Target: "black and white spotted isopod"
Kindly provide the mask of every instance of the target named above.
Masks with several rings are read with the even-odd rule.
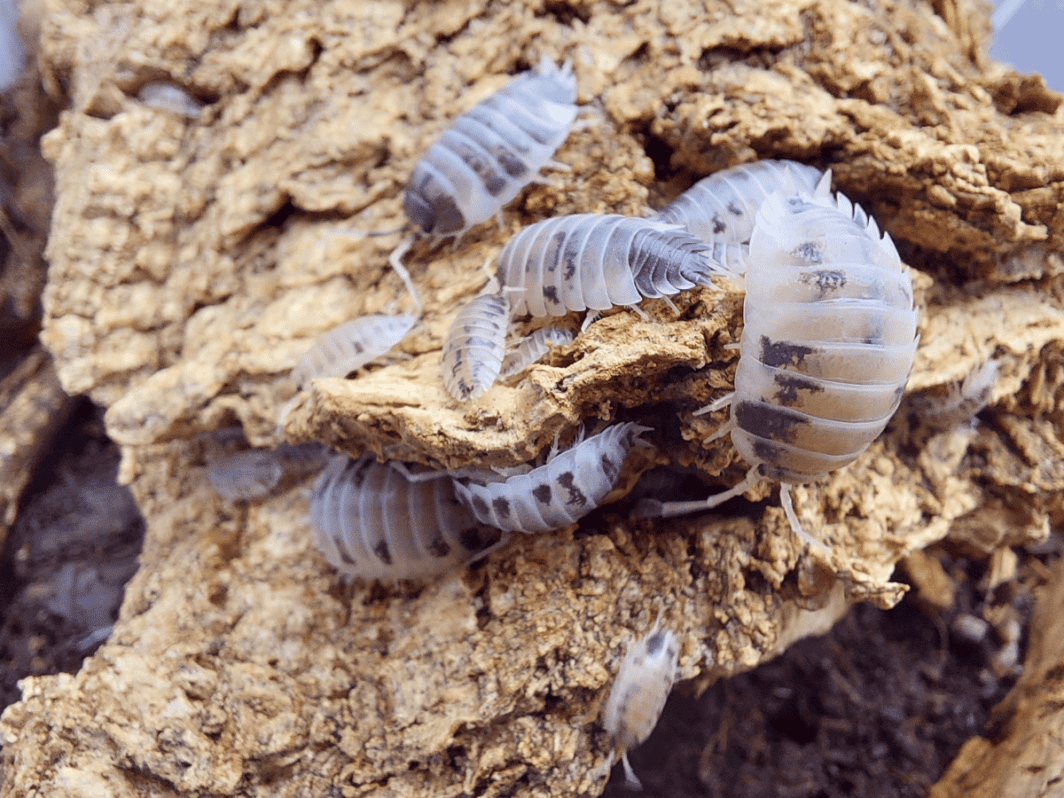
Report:
[[[424,234],[435,236],[455,236],[491,218],[533,180],[567,137],[579,110],[575,104],[576,80],[568,63],[559,69],[545,56],[537,69],[517,76],[510,83],[458,118],[414,167],[404,194],[404,213]]]
[[[881,433],[900,403],[918,345],[912,283],[888,234],[881,237],[875,222],[840,193],[833,199],[825,182],[814,193],[785,197],[774,193],[760,207],[751,241],[743,331],[734,393],[705,409],[717,409],[730,405],[730,420],[720,432],[729,432],[736,449],[751,466],[746,478],[733,488],[702,501],[664,503],[645,499],[638,509],[642,514],[671,516],[713,507],[766,479],[780,482],[783,507],[793,530],[808,542],[816,542],[801,529],[791,501],[789,485],[810,482],[855,460]]]
[[[577,214],[544,220],[523,229],[503,249],[497,261],[497,279],[514,304],[514,315],[561,316],[570,311],[606,310],[615,306],[635,306],[645,298],[665,298],[696,286],[709,284],[711,275],[727,271],[709,257],[710,247],[682,229],[654,221],[617,215]]]
[[[651,218],[665,223],[681,225],[690,233],[704,240],[725,243],[745,243],[749,241],[755,225],[757,210],[769,195],[777,192],[786,196],[813,192],[824,175],[818,168],[792,161],[766,159],[722,170],[698,181]]]
[[[551,457],[545,465],[508,476],[490,471],[456,474],[455,487],[457,496],[479,521],[506,531],[531,533],[559,529],[572,524],[596,508],[615,486],[628,453],[632,447],[641,441],[639,436],[651,428],[629,422],[614,425]]]
[[[465,304],[456,316],[445,338],[442,350],[441,370],[444,383],[451,396],[460,401],[467,401],[477,398],[492,386],[499,375],[504,358],[505,342],[510,315],[510,302],[503,293],[485,293],[474,297]]]
[[[452,480],[442,473],[438,478],[412,480],[395,468],[377,463],[370,455],[357,459],[336,455],[318,478],[311,500],[311,516],[318,548],[329,563],[346,575],[384,581],[427,578],[441,574],[471,560],[499,539],[499,532],[480,526],[455,497]]]

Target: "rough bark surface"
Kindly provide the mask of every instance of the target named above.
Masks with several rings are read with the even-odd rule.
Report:
[[[43,146],[58,170],[44,336],[64,387],[108,406],[108,433],[123,446],[123,472],[149,525],[143,555],[112,638],[77,675],[26,679],[24,700],[3,715],[5,797],[36,787],[41,795],[539,795],[598,794],[609,772],[611,746],[595,720],[627,643],[660,619],[681,637],[680,678],[706,682],[753,667],[804,634],[822,632],[855,600],[891,606],[905,589],[890,578],[897,561],[956,531],[992,548],[1038,540],[1062,513],[1064,341],[1064,158],[1059,95],[986,59],[986,9],[961,2],[849,2],[841,0],[610,3],[186,2],[168,4],[55,2],[41,41],[47,85],[72,101]],[[253,445],[273,445],[288,372],[317,335],[344,320],[409,302],[386,257],[399,238],[347,235],[401,225],[401,187],[414,162],[455,117],[542,56],[571,61],[593,124],[574,133],[556,156],[572,169],[528,190],[506,211],[502,231],[488,223],[464,237],[457,250],[419,242],[406,260],[426,302],[422,325],[399,347],[411,357],[348,380],[321,380],[295,404],[283,431],[287,441],[319,440],[341,450],[448,467],[523,463],[588,419],[651,421],[654,454],[632,458],[625,489],[653,465],[691,466],[708,481],[731,485],[743,469],[730,443],[700,444],[722,419],[690,412],[730,388],[742,322],[742,294],[722,284],[679,297],[680,315],[648,302],[648,322],[627,311],[605,317],[543,364],[467,406],[450,401],[439,379],[440,343],[460,303],[483,285],[481,266],[523,225],[559,213],[612,211],[639,215],[716,168],[772,156],[832,167],[838,188],[864,204],[896,238],[917,284],[922,340],[906,401],[893,427],[850,467],[794,493],[798,513],[831,552],[802,552],[774,501],[742,517],[634,522],[615,504],[563,533],[520,538],[474,567],[425,586],[345,585],[313,551],[307,521],[308,481],[253,505],[223,505],[206,482],[204,435],[238,422]],[[923,415],[988,357],[1001,365],[985,422],[935,429]],[[135,100],[146,83],[168,80],[205,106],[195,119]]]
[[[974,737],[965,745],[942,780],[929,792],[929,798],[940,798],[993,796],[1003,798],[1043,798],[1060,794],[1064,773],[1064,619],[1060,609],[1064,604],[1064,564],[1058,564],[1051,581],[1043,589],[1038,599],[1030,627],[1030,647],[1024,662],[1023,675],[1005,700],[994,709],[996,717],[991,724],[993,735]]]

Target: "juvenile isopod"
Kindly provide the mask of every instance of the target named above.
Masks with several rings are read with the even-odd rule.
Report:
[[[293,369],[292,377],[301,390],[308,390],[313,379],[330,377],[341,378],[359,369],[387,353],[402,340],[416,324],[418,316],[410,314],[370,314],[349,321],[330,329],[317,338]]]
[[[665,223],[680,225],[693,235],[705,241],[717,241],[723,243],[749,243],[754,228],[757,210],[769,195],[777,192],[787,196],[813,192],[824,174],[819,169],[793,161],[767,159],[722,170],[700,180],[651,218]]]
[[[456,475],[455,488],[458,497],[479,521],[503,530],[529,533],[553,530],[568,526],[596,508],[615,486],[628,453],[633,446],[642,442],[639,436],[651,428],[630,422],[614,425],[560,453],[553,453],[545,465],[509,475],[486,470]]]
[[[297,445],[285,445],[273,450],[267,449],[247,449],[230,452],[213,451],[208,455],[206,468],[208,479],[218,495],[226,501],[253,501],[267,497],[284,477],[306,476],[321,469],[325,462],[324,447],[316,442]]]
[[[552,325],[536,330],[518,342],[504,358],[500,372],[499,377],[504,379],[519,373],[531,365],[539,361],[546,356],[551,346],[558,346],[571,342],[575,337],[575,332],[569,329]]]
[[[467,401],[477,398],[493,385],[500,372],[504,357],[506,336],[510,315],[510,302],[503,293],[485,293],[472,298],[460,310],[448,331],[443,344],[441,365],[444,384],[451,396],[460,401]]]
[[[513,301],[514,315],[561,316],[569,311],[604,310],[617,306],[635,306],[645,298],[665,298],[696,286],[708,284],[712,275],[728,270],[710,257],[711,247],[678,227],[650,220],[616,215],[577,214],[543,220],[521,230],[503,249],[497,261],[497,280]]]
[[[517,75],[507,85],[458,118],[416,164],[405,188],[404,213],[424,234],[432,236],[456,236],[492,217],[534,179],[566,138],[579,110],[575,103],[577,82],[568,62],[560,69],[544,56],[537,69]]]
[[[702,501],[663,503],[645,499],[638,509],[642,514],[671,516],[713,507],[766,479],[780,482],[783,508],[794,531],[809,543],[817,542],[802,530],[790,499],[790,485],[810,482],[853,461],[878,437],[897,408],[909,376],[918,342],[912,283],[888,234],[882,236],[873,220],[841,194],[833,199],[825,180],[814,193],[787,197],[774,193],[760,207],[751,240],[740,359],[735,377],[734,393],[702,410],[730,407],[730,420],[716,437],[728,431],[738,452],[751,466],[745,479],[733,488]]]
[[[443,573],[469,561],[499,539],[499,532],[480,526],[455,497],[452,480],[442,473],[439,478],[413,479],[396,468],[378,463],[370,456],[354,459],[336,455],[317,479],[311,499],[311,516],[318,548],[327,561],[346,575],[374,580],[391,581],[428,578]]]
[[[625,775],[630,786],[640,790],[641,785],[627,758],[627,751],[640,745],[648,738],[659,720],[668,696],[675,682],[679,650],[678,639],[670,629],[660,630],[657,624],[646,637],[629,645],[603,709],[603,725],[612,738],[617,749],[621,750]]]

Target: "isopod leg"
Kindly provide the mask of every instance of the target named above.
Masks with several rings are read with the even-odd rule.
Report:
[[[737,496],[741,495],[758,483],[762,478],[759,472],[759,466],[755,465],[747,473],[746,477],[731,489],[713,495],[703,500],[676,502],[664,502],[654,499],[641,499],[634,510],[636,517],[673,517],[703,510],[712,509]]]
[[[411,247],[415,239],[413,235],[406,237],[389,255],[389,264],[398,275],[403,282],[411,296],[414,302],[416,311],[420,312],[422,305],[419,295],[415,288],[410,274],[402,262],[402,258]]]
[[[630,789],[637,790],[642,790],[644,787],[632,768],[627,757],[627,752],[624,752],[621,759],[627,785]]]
[[[730,406],[733,401],[735,396],[735,392],[730,392],[694,412],[693,415],[697,416],[716,411]]]
[[[827,549],[826,545],[815,539],[803,529],[794,508],[790,490],[790,484],[781,482],[780,491],[781,503],[786,517],[790,525],[793,532],[804,542],[808,544],[812,548],[822,548]]]

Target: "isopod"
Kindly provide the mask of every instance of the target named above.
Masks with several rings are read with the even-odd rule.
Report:
[[[323,447],[316,442],[297,445],[285,445],[273,450],[265,449],[248,449],[227,453],[213,452],[208,456],[206,468],[208,479],[218,495],[226,501],[253,501],[266,497],[287,476],[305,476],[320,470],[324,463]]]
[[[802,530],[790,498],[790,485],[810,482],[853,461],[878,437],[897,408],[910,374],[918,341],[912,284],[889,235],[883,234],[865,212],[840,193],[833,200],[826,182],[820,184],[815,193],[786,197],[774,193],[759,208],[750,247],[750,266],[747,272],[744,325],[733,393],[702,411],[730,406],[730,420],[717,434],[729,433],[738,452],[751,466],[745,479],[733,488],[702,501],[663,503],[645,499],[637,509],[641,514],[671,516],[716,506],[765,479],[781,482],[781,501],[793,531],[809,544],[817,542]]]
[[[497,278],[504,291],[510,292],[514,315],[560,316],[570,311],[605,310],[615,306],[635,306],[645,298],[665,298],[696,286],[708,284],[713,273],[725,273],[727,269],[708,256],[712,248],[679,227],[649,220],[618,215],[578,214],[547,219],[526,227],[507,243],[497,261]]]
[[[544,56],[537,69],[514,77],[507,85],[464,114],[429,149],[413,169],[404,194],[404,213],[424,234],[434,236],[456,236],[492,217],[534,179],[567,137],[577,115],[576,80],[568,62],[560,69]]]
[[[510,315],[510,303],[504,293],[484,293],[473,298],[460,310],[448,331],[443,345],[441,367],[444,384],[451,396],[460,401],[467,401],[479,397],[493,385],[500,372],[504,357],[506,336]]]
[[[788,196],[804,193],[813,193],[823,174],[819,169],[793,161],[767,159],[722,170],[697,182],[652,218],[665,223],[681,225],[690,233],[706,241],[718,241],[724,243],[749,243],[754,228],[757,210],[769,195],[775,192]]]
[[[675,681],[679,650],[678,639],[670,629],[660,630],[657,624],[646,637],[629,645],[603,709],[603,725],[622,754],[622,761],[627,781],[632,788],[641,789],[641,785],[627,758],[627,751],[640,745],[649,737],[660,717]]]
[[[455,486],[457,496],[479,521],[503,530],[529,533],[553,530],[568,526],[596,508],[615,486],[628,453],[634,444],[642,442],[639,436],[650,429],[630,421],[609,427],[560,453],[554,452],[543,466],[508,475],[486,470],[456,474]]]
[[[552,325],[536,330],[521,340],[504,358],[500,372],[499,377],[504,379],[517,374],[546,356],[551,346],[558,346],[571,342],[575,337],[575,332],[565,328]]]
[[[369,314],[336,326],[319,336],[293,369],[292,377],[301,390],[308,390],[313,379],[330,377],[341,378],[359,369],[385,354],[401,341],[417,322],[417,316],[410,314]]]
[[[438,478],[412,479],[397,468],[377,463],[370,455],[355,459],[339,455],[333,457],[315,484],[310,507],[317,545],[326,560],[344,574],[371,580],[392,581],[427,578],[441,574],[471,560],[499,539],[499,532],[480,526],[455,497],[452,480],[441,473]]]

